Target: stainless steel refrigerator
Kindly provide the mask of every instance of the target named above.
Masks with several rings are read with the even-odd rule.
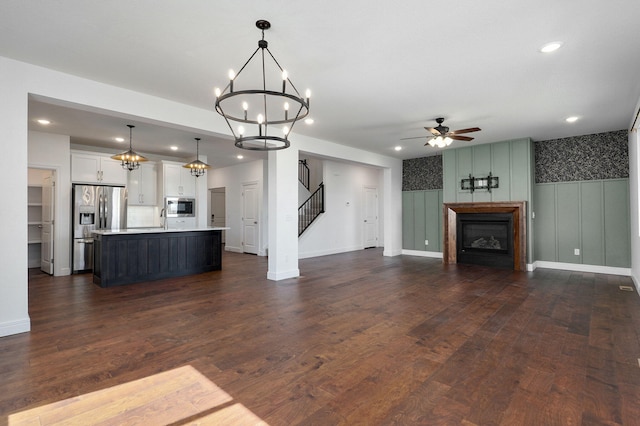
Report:
[[[127,228],[127,191],[125,187],[107,186],[98,186],[78,184],[74,184],[72,192],[73,206],[73,217],[72,221],[73,229],[73,272],[87,272],[93,269],[93,239],[92,230],[118,230]]]

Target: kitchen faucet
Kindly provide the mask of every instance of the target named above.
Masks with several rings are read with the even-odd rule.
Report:
[[[165,230],[168,229],[168,224],[166,218],[166,209],[164,208],[162,208],[160,214],[161,221],[161,225]]]

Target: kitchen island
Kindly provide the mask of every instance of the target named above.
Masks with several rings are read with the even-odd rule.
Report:
[[[103,287],[109,287],[200,273],[221,269],[222,241],[221,232],[229,228],[209,228],[185,229],[170,229],[154,228],[132,229],[117,231],[94,231],[94,257],[93,282]]]

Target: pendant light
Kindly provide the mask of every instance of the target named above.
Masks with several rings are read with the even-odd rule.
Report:
[[[211,168],[209,165],[199,160],[199,142],[201,138],[195,138],[197,146],[196,155],[196,159],[188,164],[183,165],[184,168],[189,168],[192,176],[199,177],[205,174],[205,170]]]
[[[216,88],[215,110],[223,116],[233,135],[237,147],[250,150],[267,151],[284,149],[290,146],[288,137],[296,122],[306,117],[309,113],[309,103],[310,93],[308,89],[304,97],[298,91],[289,77],[287,71],[283,69],[268,48],[268,43],[264,38],[264,32],[272,26],[267,20],[258,20],[255,25],[262,33],[262,39],[258,41],[258,46],[236,75],[232,69],[229,73],[229,82],[223,90]],[[231,121],[242,124],[236,128],[233,127]]]
[[[139,168],[140,164],[138,163],[148,161],[148,159],[132,150],[132,130],[135,126],[131,125],[127,125],[130,130],[130,137],[129,150],[113,156],[111,158],[115,160],[121,161],[122,167],[127,170],[132,171]]]

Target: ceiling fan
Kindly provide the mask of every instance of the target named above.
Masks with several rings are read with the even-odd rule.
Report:
[[[461,136],[461,134],[479,131],[482,130],[477,127],[462,129],[451,131],[450,132],[449,127],[443,125],[444,117],[436,118],[437,126],[435,127],[424,127],[432,134],[427,136],[428,139],[425,145],[442,148],[451,144],[453,140],[470,141],[474,139],[473,137],[465,136]],[[412,138],[405,138],[401,140],[423,138],[421,137],[414,137]]]

